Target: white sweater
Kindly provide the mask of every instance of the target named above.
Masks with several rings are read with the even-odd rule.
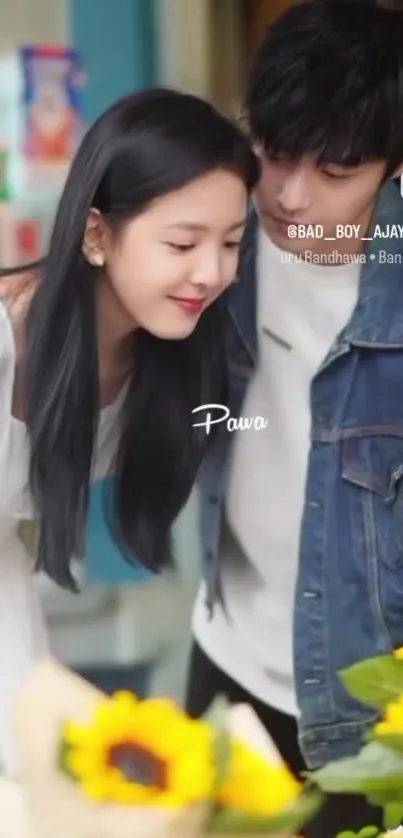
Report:
[[[36,525],[28,487],[29,450],[25,424],[11,416],[16,359],[16,354],[12,327],[4,304],[0,301],[0,763],[3,770],[12,777],[17,773],[17,764],[13,746],[12,725],[12,707],[15,694],[26,675],[35,657],[46,651],[48,647],[47,633],[38,591],[33,573],[35,558],[34,551]],[[120,400],[102,412],[96,462],[96,477],[105,474],[113,452],[114,436],[111,432]]]
[[[260,700],[290,715],[298,714],[293,673],[293,623],[295,586],[298,570],[300,533],[310,441],[310,390],[312,380],[338,334],[350,318],[357,300],[359,279],[359,264],[319,265],[295,260],[278,250],[261,231],[258,255],[258,312],[259,366],[248,388],[242,415],[248,417],[262,416],[268,420],[266,429],[238,431],[233,442],[226,500],[227,531],[223,533],[221,548],[221,567],[226,613],[218,606],[210,622],[205,606],[205,590],[200,591],[194,617],[194,635],[205,652],[219,668]]]

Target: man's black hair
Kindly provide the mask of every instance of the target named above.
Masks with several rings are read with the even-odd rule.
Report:
[[[386,176],[390,176],[403,161],[403,15],[401,11],[381,8],[374,3],[354,0],[306,0],[289,8],[270,28],[253,64],[246,97],[246,113],[252,135],[272,157],[297,159],[304,155],[314,155],[319,165],[331,163],[347,166],[356,166],[366,162],[383,159],[387,162]]]

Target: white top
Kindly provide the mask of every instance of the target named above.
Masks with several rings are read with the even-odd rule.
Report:
[[[47,638],[38,591],[33,576],[34,557],[32,552],[35,523],[32,505],[27,488],[28,478],[29,452],[25,425],[11,415],[16,358],[13,331],[5,306],[0,299],[0,766],[11,775],[15,775],[17,767],[13,746],[12,727],[12,701],[18,686],[25,677],[34,657],[47,649]],[[107,471],[114,448],[114,438],[111,432],[119,405],[117,401],[112,407],[102,412],[96,461],[96,473],[102,475]]]
[[[194,633],[197,641],[216,665],[260,700],[288,714],[297,715],[293,676],[292,629],[300,534],[310,440],[310,393],[311,381],[338,335],[350,318],[357,300],[359,275],[359,264],[329,266],[300,262],[279,251],[265,234],[261,233],[258,254],[258,314],[259,366],[248,389],[243,411],[245,417],[263,416],[268,420],[266,429],[238,431],[234,439],[226,503],[228,527],[223,530],[221,547],[223,588],[228,618],[219,606],[210,622],[205,606],[205,588],[200,591],[194,615]],[[285,341],[291,348],[286,348],[272,336]]]

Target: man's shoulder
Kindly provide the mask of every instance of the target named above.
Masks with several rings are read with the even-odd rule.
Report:
[[[403,199],[400,190],[393,181],[388,181],[381,189],[378,197],[373,220],[373,230],[378,230],[384,237],[397,240],[398,249],[403,249],[403,235],[399,235],[403,228]],[[397,235],[391,235],[394,231]]]
[[[226,293],[226,303],[231,316],[229,321],[231,334],[233,334],[233,328],[235,323],[237,338],[241,336],[251,347],[255,347],[256,339],[256,260],[258,219],[255,211],[251,211],[248,217],[246,229],[242,243],[236,280],[229,288]]]
[[[259,220],[257,212],[253,204],[251,204],[249,208],[244,236],[240,256],[240,266],[242,269],[242,264],[249,252],[255,253],[257,245],[257,235],[259,227]]]
[[[238,268],[235,283],[229,288],[229,297],[238,296],[239,285],[243,288],[246,286],[253,287],[255,280],[255,264],[257,248],[257,233],[259,225],[258,217],[255,208],[251,206],[248,213],[246,226],[240,252]]]

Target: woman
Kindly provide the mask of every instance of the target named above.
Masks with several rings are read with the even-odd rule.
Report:
[[[156,573],[170,562],[170,529],[189,495],[211,436],[192,426],[192,410],[199,405],[224,401],[225,374],[221,294],[235,278],[249,195],[258,178],[258,164],[244,136],[207,103],[187,94],[157,89],[120,100],[90,128],[75,159],[60,201],[45,263],[0,278],[0,560],[2,564],[0,596],[0,759],[10,772],[15,766],[10,729],[10,703],[32,657],[44,648],[44,630],[17,524],[36,517],[40,520],[35,565],[62,586],[75,590],[71,558],[84,555],[90,484],[109,475],[106,511],[111,530],[129,560],[137,560]]]

